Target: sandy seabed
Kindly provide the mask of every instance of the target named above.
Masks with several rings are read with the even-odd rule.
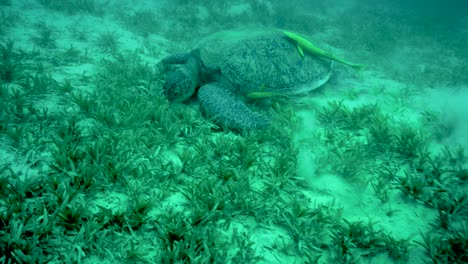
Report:
[[[441,11],[438,17],[428,10],[384,4],[371,6],[356,2],[322,1],[318,4],[294,2],[287,4],[265,1],[241,0],[226,4],[211,1],[174,1],[150,3],[143,1],[107,1],[0,0],[0,82],[0,243],[2,263],[397,263],[466,263],[468,246],[467,158],[465,150],[468,145],[468,71],[467,62],[468,20]],[[359,72],[337,63],[331,80],[321,88],[301,97],[269,98],[248,103],[255,110],[272,117],[273,123],[270,129],[241,134],[222,129],[202,116],[196,98],[183,103],[169,103],[162,94],[164,75],[154,66],[167,54],[190,51],[199,38],[220,30],[255,28],[285,28],[305,34],[335,55],[367,65]]]

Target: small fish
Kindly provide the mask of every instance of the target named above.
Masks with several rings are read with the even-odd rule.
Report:
[[[274,97],[289,97],[283,93],[272,91],[266,91],[266,86],[267,85],[263,84],[257,89],[259,90],[245,94],[245,98],[246,97],[250,99],[260,99]]]
[[[245,95],[247,98],[252,99],[260,99],[274,97],[288,97],[288,96],[282,93],[276,92],[260,91],[256,91],[258,92],[252,92]]]
[[[286,38],[294,44],[297,48],[300,54],[304,57],[304,52],[314,56],[317,56],[333,60],[342,63],[351,67],[356,70],[361,70],[365,65],[351,63],[339,58],[328,52],[321,49],[307,39],[303,37],[298,34],[288,31],[282,31]]]

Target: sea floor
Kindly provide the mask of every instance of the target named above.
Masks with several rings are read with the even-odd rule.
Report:
[[[323,1],[312,3],[249,0],[225,1],[112,1],[0,0],[0,263],[468,263],[468,160],[466,152],[468,145],[468,20],[455,14],[388,4],[371,5],[358,1]],[[171,103],[162,95],[164,77],[155,65],[167,54],[190,51],[200,37],[221,30],[255,28],[286,28],[309,36],[325,49],[347,60],[367,65],[359,72],[336,62],[332,79],[322,87],[302,97],[272,98],[251,102],[253,108],[272,118],[274,124],[267,130],[237,133],[221,129],[203,116],[195,99],[182,103]]]

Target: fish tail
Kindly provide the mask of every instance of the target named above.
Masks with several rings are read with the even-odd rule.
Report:
[[[365,68],[365,65],[363,64],[350,64],[351,67],[355,70],[359,72],[360,71],[364,68]]]

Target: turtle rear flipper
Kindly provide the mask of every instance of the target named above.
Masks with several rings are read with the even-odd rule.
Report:
[[[231,129],[244,131],[245,130],[254,130],[268,127],[270,120],[264,116],[251,110],[241,101],[237,98],[231,90],[221,83],[213,82],[202,86],[198,92],[198,97],[201,103],[202,111],[210,118],[219,123],[222,127],[226,127]]]

